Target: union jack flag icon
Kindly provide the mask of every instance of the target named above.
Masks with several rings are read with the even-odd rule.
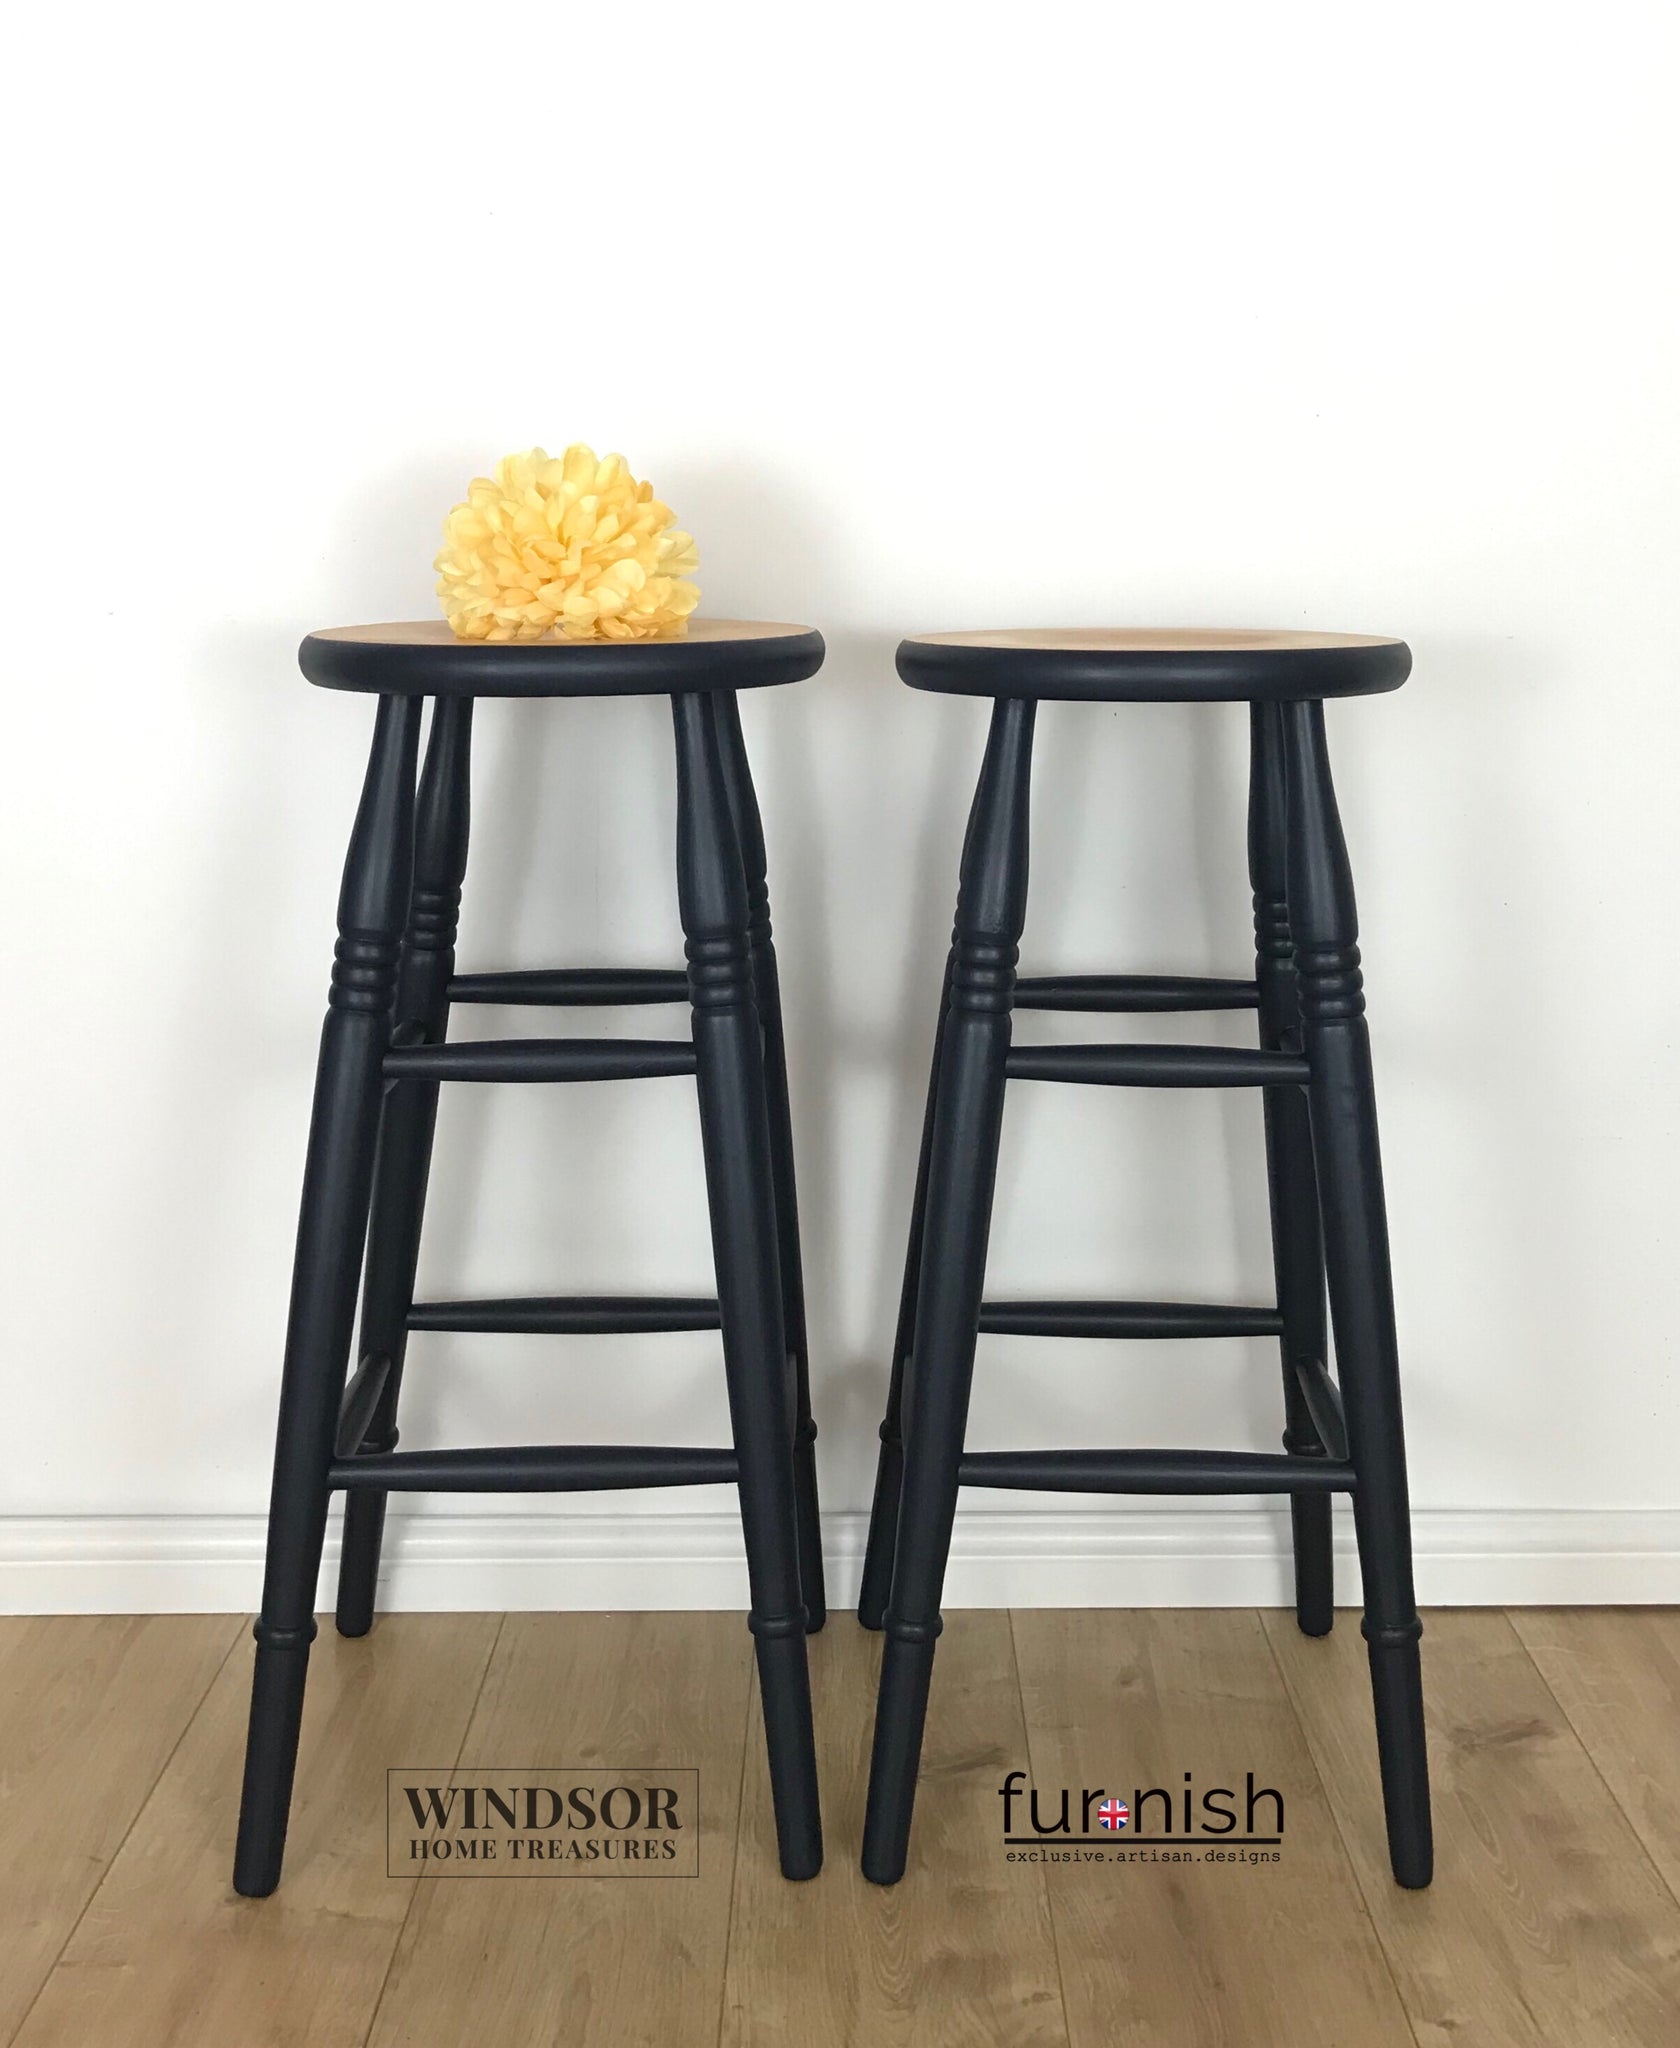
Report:
[[[1102,1827],[1109,1831],[1117,1831],[1125,1827],[1129,1819],[1129,1809],[1123,1802],[1112,1798],[1105,1801],[1097,1810],[1097,1816]]]

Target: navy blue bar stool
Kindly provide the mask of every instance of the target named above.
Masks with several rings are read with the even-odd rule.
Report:
[[[347,1494],[336,1625],[350,1637],[370,1629],[386,1501],[391,1490],[549,1491],[733,1482],[739,1486],[781,1867],[789,1878],[812,1877],[823,1860],[805,1638],[825,1617],[791,1132],[762,832],[737,709],[736,689],[799,682],[821,666],[822,637],[800,626],[696,619],[682,639],[627,642],[461,642],[442,621],[335,629],[307,637],[299,661],[312,683],[378,696],[371,753],[344,873],[296,1248],[234,1883],[241,1894],[267,1895],[280,1877],[329,1497]],[[683,1074],[696,1076],[717,1278],[716,1299],[549,1298],[416,1304],[412,1296],[440,1082],[576,1082]],[[453,953],[468,841],[470,728],[476,698],[669,694],[678,766],[677,877],[687,968],[455,974]],[[729,1448],[581,1446],[398,1451],[396,1418],[407,1336],[413,1330],[574,1332],[720,1329],[734,1440]],[[478,1003],[568,1006],[687,1002],[693,1027],[685,1038],[450,1041],[450,1007]],[[414,787],[423,700],[435,700],[424,767]],[[359,1275],[362,1313],[351,1370]]]
[[[1353,887],[1326,753],[1323,700],[1397,689],[1410,671],[1410,651],[1396,639],[1292,632],[1042,630],[936,634],[903,642],[897,669],[912,687],[993,698],[990,734],[968,829],[937,1033],[859,1614],[885,1634],[863,1853],[865,1875],[888,1885],[904,1873],[946,1558],[961,1485],[1110,1493],[1288,1493],[1291,1504],[1298,1623],[1311,1636],[1332,1627],[1331,1493],[1351,1493],[1365,1592],[1365,1620],[1392,1871],[1403,1886],[1429,1883],[1432,1849],[1419,1652],[1388,1242]],[[1031,746],[1038,701],[1247,701],[1251,725],[1249,841],[1256,935],[1255,977],[1016,976],[1027,898]],[[983,1283],[1002,1112],[1009,1080],[1156,1087],[1259,1087],[1265,1115],[1277,1302],[1254,1308],[1150,1302],[985,1301]],[[1278,1336],[1286,1423],[1281,1454],[1141,1449],[966,1452],[964,1439],[977,1336],[983,1332],[1104,1337]],[[1136,1045],[1014,1046],[1012,1012],[1032,1008],[1108,1012],[1256,1010],[1259,1042],[1253,1049]],[[1324,1307],[1326,1279],[1335,1344],[1332,1376]]]

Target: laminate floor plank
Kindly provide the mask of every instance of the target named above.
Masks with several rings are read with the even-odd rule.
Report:
[[[0,2041],[9,2043],[236,1640],[242,1623],[237,1616],[35,1616],[0,1620],[0,1941]]]
[[[266,1900],[244,1900],[231,1891],[231,1870],[254,1645],[227,1658],[17,2036],[17,2048],[355,2048],[362,2046],[416,1881],[386,1878],[385,1771],[395,1763],[454,1762],[501,1620],[495,1615],[385,1616],[365,1641],[341,1641],[327,1622],[312,1653],[285,1869],[279,1890]]]
[[[1359,1892],[1326,1797],[1257,1614],[1248,1610],[1086,1611],[1017,1609],[1013,1618],[1040,1820],[1054,1824],[1067,1788],[1070,1831],[1105,1840],[1094,1856],[1138,1852],[1169,1830],[1161,1801],[1136,1796],[1157,1786],[1172,1796],[1172,1832],[1184,1835],[1183,1792],[1190,1773],[1194,1826],[1204,1823],[1203,1793],[1230,1787],[1233,1837],[1281,1835],[1276,1863],[1247,1861],[1272,1850],[1222,1849],[1212,1836],[1131,1863],[1091,1862],[1072,1849],[1045,1868],[1074,2048],[1413,2048],[1413,2034]],[[1125,1803],[1131,1815],[1109,1847],[1096,1822],[1080,1827],[1081,1793],[1103,1790]],[[1282,1794],[1282,1829],[1260,1791]],[[1257,1798],[1251,1827],[1247,1807],[1251,1771]]]
[[[868,1884],[858,1867],[881,1641],[841,1611],[810,1644],[826,1843],[825,1869],[809,1884],[789,1885],[777,1873],[768,1786],[758,1762],[763,1738],[755,1699],[745,1784],[722,2039],[728,2048],[877,2048],[1065,2048],[1067,2037],[1042,1871],[1004,1861],[997,1792],[1006,1771],[1026,1764],[1027,1743],[1005,1611],[949,1613],[936,1657],[908,1870],[898,1886]]]
[[[240,1901],[229,1885],[252,1652],[236,1617],[52,1617],[0,1622],[0,2041],[31,2048],[411,2048],[495,2040],[517,2048],[839,2048],[1317,2048],[1675,2048],[1680,1973],[1680,1612],[1642,1609],[1433,1612],[1424,1645],[1439,1866],[1432,1891],[1403,1893],[1388,1873],[1364,1647],[1350,1612],[1324,1642],[1301,1638],[1288,1612],[961,1611],[949,1615],[935,1672],[909,1872],[897,1888],[870,1887],[857,1869],[880,1643],[840,1612],[811,1646],[828,1861],[809,1885],[778,1875],[749,1637],[738,1613],[387,1616],[365,1643],[323,1632],[314,1653],[285,1877],[271,1900]],[[385,1771],[403,1765],[501,1772],[524,1765],[692,1767],[700,1772],[701,1852],[697,1879],[386,1877]],[[1048,1814],[1061,1793],[1101,1787],[1132,1805],[1145,1787],[1276,1786],[1287,1806],[1279,1864],[1008,1862],[999,1786],[1024,1770]]]
[[[1423,2048],[1674,2048],[1680,2002],[1680,1911],[1504,1612],[1482,1608],[1428,1614],[1423,1649],[1437,1861],[1433,1888],[1410,1893],[1392,1883],[1384,1838],[1365,1648],[1354,1616],[1343,1614],[1331,1636],[1314,1642],[1299,1635],[1287,1614],[1267,1614],[1268,1630],[1343,1831],[1369,1910]]]
[[[371,2048],[448,2048],[457,2043],[507,2043],[509,2048],[604,2048],[657,2043],[659,2048],[712,2048],[718,2038],[752,1663],[751,1639],[740,1613],[533,1613],[509,1617],[460,1757],[460,1770],[578,1765],[693,1768],[699,1771],[700,1844],[697,1876],[639,1879],[526,1872],[516,1877],[422,1878],[369,2038]],[[749,1779],[765,1773],[761,1743],[745,1760]]]
[[[1680,1900],[1680,1608],[1509,1609],[1508,1617],[1591,1758],[1676,1898]]]

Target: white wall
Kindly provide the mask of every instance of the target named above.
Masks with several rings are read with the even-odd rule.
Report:
[[[1425,1590],[1440,1598],[1680,1597],[1675,1348],[1677,577],[1674,16],[1663,4],[1362,8],[1288,0],[1267,7],[373,8],[37,10],[7,31],[18,106],[7,127],[6,726],[10,754],[3,1585],[18,1604],[250,1601],[314,1047],[369,708],[303,685],[292,652],[311,625],[428,614],[438,522],[469,478],[507,449],[580,438],[627,452],[699,537],[706,610],[817,622],[831,654],[813,685],[749,699],[789,1008],[825,1489],[843,1591],[867,1501],[937,982],[984,710],[905,692],[890,657],[904,631],[986,623],[1190,621],[1395,631],[1416,651],[1405,692],[1332,710],[1332,738],[1357,869],[1381,1092]],[[1028,968],[1243,971],[1249,938],[1240,710],[1052,707],[1041,717]],[[671,1081],[618,1090],[456,1092],[445,1107],[423,1281],[432,1292],[707,1286],[709,1259],[690,1089]],[[991,1274],[997,1290],[1262,1296],[1269,1280],[1254,1101],[1020,1089],[1011,1100]],[[467,965],[676,961],[668,716],[641,703],[485,709],[462,956]],[[455,1520],[408,1533],[396,1598],[431,1601],[735,1598],[729,1496],[714,1492],[569,1502],[432,1502]],[[406,1441],[717,1440],[726,1424],[711,1340],[416,1340]],[[1259,1599],[1281,1587],[1270,1509],[970,1498],[956,1597]],[[986,1342],[977,1379],[975,1443],[1275,1442],[1278,1392],[1271,1348]]]

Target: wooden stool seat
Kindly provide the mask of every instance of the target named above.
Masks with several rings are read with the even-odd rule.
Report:
[[[332,689],[431,696],[512,697],[612,696],[758,687],[802,681],[817,672],[825,652],[821,635],[807,626],[781,623],[695,618],[683,635],[660,639],[571,641],[557,638],[496,642],[459,639],[443,619],[338,627],[310,633],[299,648],[300,667],[311,682]]]
[[[1385,692],[1400,687],[1411,669],[1410,650],[1399,639],[1355,634],[1199,628],[1027,628],[925,634],[902,641],[896,658],[900,677],[915,688],[944,693],[1075,701],[1312,701]]]

